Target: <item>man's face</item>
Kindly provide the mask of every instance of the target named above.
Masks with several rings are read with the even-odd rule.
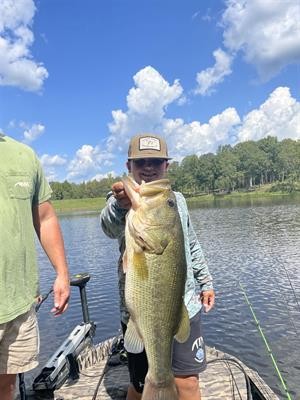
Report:
[[[132,173],[134,179],[139,185],[143,181],[147,182],[151,182],[155,180],[163,179],[164,178],[169,165],[167,160],[163,159],[153,158],[143,158],[145,159],[128,160],[127,165],[128,171]]]

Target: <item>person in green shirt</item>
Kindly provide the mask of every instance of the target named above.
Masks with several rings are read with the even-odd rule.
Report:
[[[70,293],[68,268],[66,260],[63,240],[58,220],[53,207],[49,201],[52,191],[45,177],[39,161],[33,150],[29,147],[5,135],[0,133],[0,291],[0,386],[1,400],[12,400],[14,395],[16,374],[28,371],[36,367],[38,363],[39,342],[37,322],[34,307],[39,291],[39,281],[35,243],[35,232],[56,273],[56,278],[53,285],[54,299],[54,306],[51,311],[56,317],[66,310]]]

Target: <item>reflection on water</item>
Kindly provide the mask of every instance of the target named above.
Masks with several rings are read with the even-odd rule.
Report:
[[[240,358],[251,367],[257,370],[278,395],[282,394],[280,384],[264,345],[255,325],[238,283],[243,284],[285,380],[294,398],[300,399],[300,346],[299,342],[300,324],[300,310],[299,306],[300,290],[300,204],[244,204],[237,206],[198,208],[191,208],[191,218],[214,277],[217,302],[215,309],[203,318],[206,341],[211,345],[215,346]],[[60,216],[70,268],[72,274],[85,271],[90,273],[92,278],[87,287],[90,315],[97,325],[96,340],[100,341],[117,333],[119,328],[117,277],[116,267],[118,255],[117,242],[106,237],[100,229],[98,215],[93,214]],[[60,318],[53,318],[49,313],[51,306],[50,302],[46,302],[40,310],[39,315],[41,338],[41,365],[52,354],[74,326],[82,320],[80,299],[76,288],[72,288],[72,297],[68,311]],[[49,288],[54,275],[45,256],[39,251],[41,290],[44,294]]]

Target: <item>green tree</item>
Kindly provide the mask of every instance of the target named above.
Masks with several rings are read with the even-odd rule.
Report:
[[[279,177],[278,162],[278,154],[279,148],[278,141],[276,137],[269,136],[262,139],[257,142],[257,147],[265,153],[265,159],[263,163],[264,178],[261,179],[261,183],[271,183]]]
[[[200,189],[205,192],[208,193],[215,190],[215,182],[217,178],[216,165],[216,157],[217,156],[212,153],[206,153],[208,154],[201,155],[199,158],[198,164],[198,168],[196,172],[197,176],[197,179],[199,183]]]
[[[219,147],[215,160],[217,180],[216,181],[216,188],[224,190],[230,192],[235,189],[238,184],[238,180],[240,176],[238,172],[238,157],[233,151],[230,145]]]
[[[266,153],[259,148],[256,142],[252,141],[245,141],[247,142],[238,143],[234,148],[234,152],[238,159],[238,172],[240,172],[242,177],[242,182],[240,182],[240,186],[245,187],[251,187],[255,184],[260,183],[261,177],[263,173],[266,160]]]
[[[62,200],[63,198],[63,193],[62,189],[61,184],[60,182],[50,182],[50,186],[53,192],[52,193],[52,199],[55,200]]]
[[[181,166],[182,172],[184,179],[183,188],[182,188],[184,192],[190,195],[195,195],[199,189],[198,181],[197,176],[197,172],[199,164],[199,160],[197,156],[195,155],[185,157],[182,161]]]
[[[295,142],[291,139],[286,139],[279,143],[278,148],[278,163],[279,177],[282,182],[287,178],[291,179],[295,181],[300,179],[300,141]]]

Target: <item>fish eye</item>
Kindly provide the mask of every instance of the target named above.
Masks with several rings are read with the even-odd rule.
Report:
[[[175,203],[173,199],[169,199],[168,198],[167,203],[170,207],[174,207],[175,205]]]

